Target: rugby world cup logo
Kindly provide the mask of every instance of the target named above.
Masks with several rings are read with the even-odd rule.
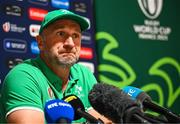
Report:
[[[138,0],[138,3],[141,9],[145,16],[151,19],[154,19],[158,17],[160,13],[162,8],[163,0]]]

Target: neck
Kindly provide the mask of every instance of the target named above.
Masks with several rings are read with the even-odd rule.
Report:
[[[62,65],[54,64],[50,62],[42,56],[41,57],[45,62],[48,67],[63,81],[63,84],[61,85],[66,85],[68,82],[69,75],[70,71],[70,68],[71,66]]]

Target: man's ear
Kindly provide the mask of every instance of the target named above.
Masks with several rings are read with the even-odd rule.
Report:
[[[37,43],[40,50],[41,52],[44,48],[44,43],[43,39],[41,35],[37,35],[36,38]]]

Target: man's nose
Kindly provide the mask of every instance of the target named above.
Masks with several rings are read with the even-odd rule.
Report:
[[[75,45],[72,37],[70,36],[65,40],[64,45],[65,48],[71,48],[75,46],[73,45]]]

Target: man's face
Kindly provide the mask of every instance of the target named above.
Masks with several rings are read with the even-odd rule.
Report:
[[[49,61],[49,64],[58,65],[72,65],[77,62],[77,61],[79,58],[81,43],[81,30],[79,24],[74,21],[66,19],[62,19],[64,20],[59,20],[50,25],[46,28],[44,29],[43,34],[43,44],[40,48],[41,52],[45,58],[48,63]]]

